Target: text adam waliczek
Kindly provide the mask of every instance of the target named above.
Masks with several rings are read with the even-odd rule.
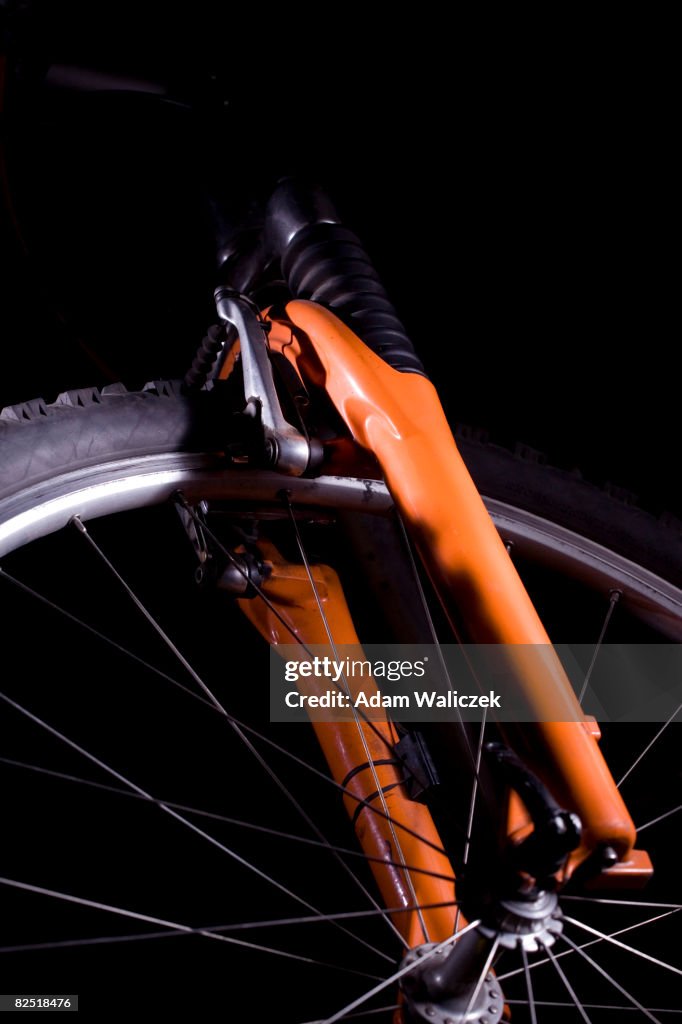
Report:
[[[444,694],[433,691],[416,691],[411,694],[384,695],[379,691],[369,694],[360,692],[353,698],[348,694],[335,690],[328,690],[322,693],[308,695],[293,689],[285,694],[285,702],[288,708],[295,708],[307,706],[313,708],[409,708],[413,706],[420,708],[501,708],[500,696],[492,690],[487,694],[460,694],[455,690],[448,691]]]

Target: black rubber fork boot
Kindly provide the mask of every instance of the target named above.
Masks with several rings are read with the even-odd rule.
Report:
[[[283,274],[293,295],[320,303],[331,310],[389,365],[400,371],[424,374],[423,366],[359,239],[341,224],[331,201],[321,189],[288,179],[279,184],[268,203],[266,214],[266,238],[274,253],[279,254]]]

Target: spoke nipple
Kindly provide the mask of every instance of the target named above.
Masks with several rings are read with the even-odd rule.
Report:
[[[87,530],[85,526],[78,515],[74,515],[69,521],[71,525],[72,525],[82,533],[87,533]]]

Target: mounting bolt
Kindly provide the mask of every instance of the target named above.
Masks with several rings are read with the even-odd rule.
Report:
[[[604,868],[609,868],[615,866],[619,860],[618,854],[612,846],[604,846],[600,852],[600,857],[601,863]]]
[[[272,438],[266,438],[264,446],[264,452],[266,460],[270,465],[276,465],[278,458],[278,447],[276,441]]]

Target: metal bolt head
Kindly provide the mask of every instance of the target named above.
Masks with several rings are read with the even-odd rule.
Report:
[[[264,445],[264,451],[267,462],[273,465],[277,462],[278,454],[278,449],[276,441],[272,438],[266,438]]]
[[[611,846],[604,846],[600,852],[600,859],[603,868],[613,867],[617,863],[619,859],[617,851]]]

